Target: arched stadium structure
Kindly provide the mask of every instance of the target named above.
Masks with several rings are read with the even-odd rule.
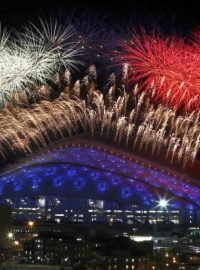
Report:
[[[83,202],[110,202],[114,203],[113,210],[118,204],[118,209],[132,209],[131,211],[135,213],[161,213],[177,213],[176,222],[197,223],[200,221],[200,185],[198,181],[198,170],[193,172],[192,178],[188,172],[181,172],[135,155],[116,147],[110,145],[102,141],[79,136],[69,139],[64,142],[58,143],[41,152],[41,151],[28,159],[19,161],[5,170],[0,177],[0,190],[1,202],[10,204],[13,207],[16,218],[24,217],[24,209],[26,209],[26,215],[33,208],[36,213],[42,209],[44,217],[51,217],[50,212],[53,205],[52,200],[47,204],[47,198],[52,198],[56,199],[57,204],[64,200],[79,201],[75,207],[80,215]],[[58,215],[64,218],[67,206],[63,206],[61,210],[56,209]],[[137,220],[137,215],[132,214],[130,222]],[[36,197],[38,201],[38,205],[33,206],[32,202]],[[159,204],[163,199],[166,203],[166,205]],[[121,220],[124,218],[118,218],[115,214],[116,220]],[[142,217],[145,220],[147,214]]]

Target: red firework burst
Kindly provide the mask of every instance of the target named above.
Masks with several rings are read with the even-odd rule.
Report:
[[[156,103],[160,103],[168,107],[185,111],[199,111],[200,107],[200,31],[198,32],[199,42],[199,46],[191,46],[186,45],[183,40],[178,40],[176,37],[165,39],[161,36],[153,34],[149,37],[143,29],[140,36],[134,33],[131,44],[122,46],[125,48],[125,58],[130,65],[132,71],[130,75],[130,82],[133,83],[140,82],[140,89],[146,91]],[[199,49],[199,56],[197,57],[196,47]]]

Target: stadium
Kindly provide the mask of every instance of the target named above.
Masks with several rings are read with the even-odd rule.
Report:
[[[128,223],[147,222],[153,223],[167,221],[177,223],[198,223],[200,219],[199,207],[200,203],[199,170],[200,164],[198,158],[200,137],[199,132],[199,94],[197,90],[199,83],[197,68],[199,64],[193,55],[199,53],[198,43],[190,47],[182,43],[148,36],[144,33],[132,41],[135,47],[125,45],[126,54],[123,59],[129,63],[122,63],[123,74],[120,82],[116,82],[115,73],[110,75],[102,92],[96,84],[96,65],[91,65],[84,76],[76,80],[71,77],[70,69],[79,62],[73,59],[79,56],[80,48],[68,42],[72,35],[69,28],[62,32],[58,25],[52,30],[52,23],[49,28],[43,23],[44,32],[30,30],[20,37],[20,46],[15,41],[12,48],[7,44],[8,36],[3,32],[0,46],[2,55],[1,100],[0,122],[1,126],[0,151],[2,171],[0,177],[0,186],[1,202],[12,206],[14,218],[25,219],[33,218],[78,221],[118,221],[122,222],[126,219]],[[188,61],[181,71],[180,67],[187,57],[191,60],[190,69],[193,75],[189,82],[184,70],[188,68]],[[169,68],[169,64],[174,54],[179,61]],[[157,50],[162,58],[166,56],[163,62],[156,55]],[[157,58],[159,70],[153,65]],[[177,53],[177,43],[181,48]],[[11,61],[14,67],[10,71]],[[190,87],[190,97],[187,91]],[[72,214],[65,214],[70,210]]]

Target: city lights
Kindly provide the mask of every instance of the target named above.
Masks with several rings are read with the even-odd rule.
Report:
[[[8,233],[8,238],[11,239],[13,238],[14,234],[11,232]]]
[[[34,221],[28,221],[28,226],[31,228],[33,228],[34,224]]]

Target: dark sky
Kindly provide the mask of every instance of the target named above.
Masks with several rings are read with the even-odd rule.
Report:
[[[175,1],[171,2],[162,0],[158,1],[144,0],[115,0],[115,5],[112,1],[106,0],[95,0],[91,1],[77,0],[29,0],[25,1],[17,0],[0,0],[0,20],[4,24],[12,26],[16,26],[29,20],[34,20],[39,15],[48,17],[53,15],[56,16],[62,15],[63,16],[68,13],[72,9],[76,9],[78,15],[87,9],[92,14],[98,13],[101,16],[109,14],[112,21],[118,19],[127,22],[131,16],[140,20],[150,18],[153,20],[158,20],[162,19],[166,24],[171,21],[179,27],[188,29],[191,28],[200,22],[200,14],[197,2],[190,0]]]

